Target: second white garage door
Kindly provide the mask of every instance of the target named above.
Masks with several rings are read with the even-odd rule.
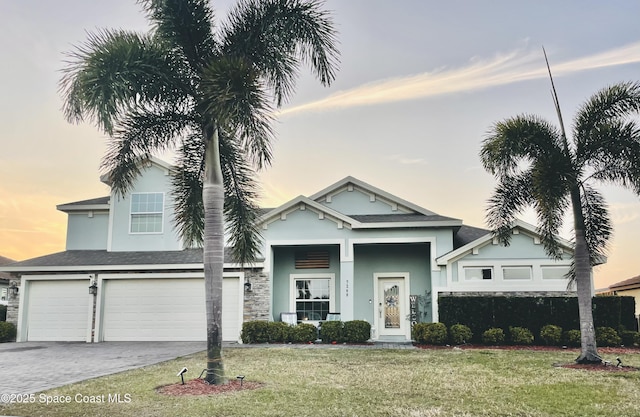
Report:
[[[204,280],[200,278],[177,279],[111,279],[103,281],[104,294],[103,305],[102,341],[195,341],[206,340],[206,320],[205,313]],[[238,341],[242,322],[242,300],[241,283],[239,277],[225,277],[223,281],[223,341]]]

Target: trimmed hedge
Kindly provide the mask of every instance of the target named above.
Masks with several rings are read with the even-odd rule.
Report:
[[[475,337],[475,342],[479,341],[483,332],[489,328],[499,328],[522,327],[528,329],[537,336],[545,325],[553,324],[564,329],[579,329],[578,304],[577,297],[517,297],[495,296],[471,296],[467,297],[449,296],[440,296],[438,301],[439,315],[440,321],[448,327],[459,323],[468,326]],[[593,297],[593,304],[594,326],[599,327],[624,328],[628,330],[637,330],[637,322],[635,316],[635,301],[633,297],[621,296]]]
[[[442,345],[446,344],[448,338],[447,327],[442,323],[417,323],[413,326],[412,333],[412,339],[418,344]]]
[[[469,327],[465,325],[461,324],[455,324],[450,327],[449,332],[449,336],[450,342],[454,345],[461,345],[467,343],[472,340],[473,334]]]
[[[510,342],[515,345],[529,345],[533,344],[534,337],[530,330],[526,328],[520,327],[509,327],[510,338]]]
[[[318,333],[317,329],[313,324],[307,323],[301,323],[295,326],[292,326],[292,341],[298,343],[307,343],[314,342],[317,338]]]
[[[7,306],[5,305],[0,305],[0,321],[6,321],[7,310]]]
[[[0,342],[10,342],[15,340],[17,332],[17,330],[14,324],[4,321],[0,322]]]
[[[579,347],[581,344],[581,334],[580,330],[573,329],[565,332],[564,332],[563,336],[563,340],[566,345],[572,347]]]
[[[293,326],[283,322],[270,322],[257,320],[243,323],[241,337],[243,343],[251,344],[262,343],[307,343],[316,341],[320,332],[320,338],[326,343],[336,342],[359,343],[363,343],[369,340],[371,332],[371,326],[368,322],[361,320],[357,320],[345,322],[336,321],[324,322],[321,327],[319,333],[317,328],[313,324],[307,323],[303,323]]]
[[[343,329],[343,338],[345,342],[352,343],[363,343],[370,339],[371,333],[371,325],[367,321],[361,320],[355,320],[351,321],[344,322]]]
[[[560,326],[552,325],[544,325],[540,331],[540,338],[544,343],[545,345],[552,346],[557,346],[561,345],[562,341],[562,329]]]
[[[490,328],[482,333],[482,343],[489,345],[499,345],[503,343],[505,339],[504,331],[500,328]]]
[[[258,321],[254,321],[244,322],[242,327],[241,336],[243,343],[253,344],[258,343],[265,343],[269,342],[269,334],[268,330],[269,326],[269,322],[256,320]]]
[[[608,327],[596,327],[596,344],[599,346],[606,346],[613,347],[621,345],[621,339],[617,332],[614,328]]]
[[[343,323],[340,321],[329,321],[322,323],[320,330],[320,338],[323,343],[330,343],[334,342],[338,343],[342,343],[344,338],[343,333]]]

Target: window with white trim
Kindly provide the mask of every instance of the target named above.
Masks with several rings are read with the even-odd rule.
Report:
[[[464,276],[465,280],[469,281],[480,280],[489,280],[493,279],[493,267],[464,267]]]
[[[130,233],[136,234],[153,233],[162,233],[163,229],[164,193],[133,193],[131,196],[131,208]]]
[[[560,266],[554,265],[552,266],[541,266],[542,276],[543,280],[559,280],[566,279],[570,268],[569,266]]]
[[[292,297],[293,306],[297,315],[298,322],[309,321],[322,321],[326,320],[327,314],[333,311],[335,300],[334,280],[333,276],[314,276],[294,275],[292,283],[293,292]]]
[[[503,278],[505,280],[531,280],[532,276],[532,268],[529,266],[506,266],[502,268]]]

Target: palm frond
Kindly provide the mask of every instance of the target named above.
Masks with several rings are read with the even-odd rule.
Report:
[[[258,74],[250,63],[239,57],[221,57],[211,63],[204,71],[201,83],[203,107],[202,111],[208,119],[214,120],[228,132],[234,132],[233,136],[240,139],[251,160],[260,168],[270,163],[272,154],[270,142],[273,139],[271,109],[268,98]]]
[[[187,247],[202,246],[204,234],[204,222],[203,189],[202,180],[204,173],[204,156],[205,148],[201,133],[196,131],[182,140],[181,145],[177,150],[175,169],[172,179],[172,194],[174,201],[174,224],[179,235]]]
[[[584,217],[585,235],[592,265],[596,264],[598,260],[602,258],[606,255],[608,242],[613,230],[606,203],[604,197],[596,189],[584,184],[581,188],[581,200],[582,210]]]
[[[521,115],[497,123],[492,127],[483,141],[480,154],[481,161],[485,169],[496,176],[502,173],[516,172],[523,162],[531,162],[539,158],[552,156],[560,158],[557,154],[561,154],[560,137],[556,128],[542,118],[532,115]]]
[[[198,74],[205,65],[215,54],[216,44],[212,29],[214,14],[207,0],[138,0],[143,7],[150,21],[154,23],[155,35],[174,47],[178,47],[191,67],[194,73]]]
[[[574,133],[574,139],[578,141],[587,141],[597,134],[599,127],[610,121],[623,119],[634,113],[640,113],[640,83],[635,82],[626,82],[613,85],[600,90],[589,98],[579,109],[575,116],[573,129]]]
[[[140,113],[134,112],[127,114],[126,118],[118,125],[113,137],[108,141],[107,150],[101,164],[101,171],[109,177],[113,190],[123,197],[133,184],[140,173],[139,167],[140,161],[148,159],[152,154],[164,151],[173,145],[179,136],[197,127],[187,115],[170,111],[162,113],[158,114],[150,112]]]
[[[328,12],[321,10],[322,2],[314,0],[245,0],[239,2],[236,8],[231,11],[228,22],[224,25],[221,32],[223,53],[243,57],[252,63],[266,80],[274,92],[277,105],[280,106],[292,93],[299,67],[303,63],[308,63],[323,85],[328,85],[334,80],[338,59],[336,31]]]
[[[225,192],[224,212],[226,225],[225,232],[228,238],[228,244],[231,249],[232,258],[238,263],[244,265],[251,264],[256,258],[261,246],[260,233],[256,226],[258,208],[255,202],[258,197],[258,190],[254,179],[255,173],[244,158],[242,149],[237,146],[237,141],[222,132],[220,138],[220,151],[222,163]]]
[[[588,166],[593,170],[591,178],[607,183],[619,185],[632,190],[635,194],[640,194],[640,127],[636,121],[631,120],[612,121],[598,127],[597,131],[592,131],[591,138],[582,142],[583,146],[579,150],[578,157],[583,165]]]
[[[494,236],[497,237],[500,243],[506,246],[510,245],[511,234],[511,230],[517,214],[519,213],[532,202],[531,193],[531,175],[527,172],[516,175],[505,175],[500,177],[499,183],[488,201],[486,220],[488,225],[493,231]]]
[[[64,99],[63,110],[66,118],[71,122],[80,122],[87,118],[92,120],[110,136],[118,120],[128,112],[137,108],[142,103],[159,102],[177,102],[185,100],[189,92],[188,82],[182,77],[183,71],[179,62],[163,47],[148,36],[121,30],[110,31],[106,30],[88,35],[88,40],[70,53],[59,87]]]

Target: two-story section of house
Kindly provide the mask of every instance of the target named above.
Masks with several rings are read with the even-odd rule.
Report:
[[[263,245],[261,258],[248,267],[225,262],[223,293],[223,340],[238,341],[244,320],[288,320],[318,324],[332,315],[343,320],[365,320],[372,324],[372,340],[410,341],[411,321],[429,322],[438,320],[438,297],[443,294],[565,295],[568,284],[564,276],[570,266],[571,244],[563,241],[564,255],[561,261],[550,260],[545,254],[535,227],[516,221],[511,246],[500,246],[488,230],[464,225],[461,220],[438,214],[349,176],[312,195],[298,197],[274,209],[267,209],[259,220]],[[18,324],[18,341],[55,340],[73,341],[206,340],[202,251],[198,248],[185,248],[176,232],[173,221],[173,201],[170,190],[172,166],[154,158],[144,164],[142,174],[129,193],[58,205],[68,216],[66,251],[16,263],[0,269],[12,274],[12,282],[19,287],[19,294],[9,300],[8,320]]]

